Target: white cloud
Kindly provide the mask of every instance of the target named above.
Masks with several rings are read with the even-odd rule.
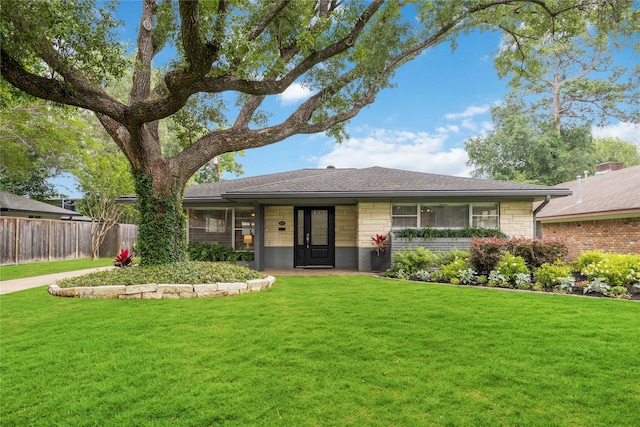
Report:
[[[286,89],[279,97],[282,105],[288,105],[293,104],[300,101],[308,98],[313,92],[311,89],[299,83],[294,83]]]
[[[423,132],[419,133],[378,129],[372,129],[366,136],[359,138],[353,138],[339,145],[332,142],[332,151],[318,158],[317,163],[318,167],[323,168],[330,165],[340,168],[361,168],[373,166],[379,166],[399,169],[458,176],[470,176],[470,170],[466,165],[468,158],[464,149],[460,148],[443,149],[444,143],[448,137],[448,133],[444,128],[434,135]]]
[[[594,137],[616,137],[631,144],[640,144],[640,125],[636,125],[629,123],[619,122],[618,124],[602,127],[592,127],[592,133]]]
[[[486,113],[490,110],[490,105],[484,105],[482,106],[470,106],[466,108],[463,112],[459,113],[449,113],[445,115],[445,118],[449,120],[460,119],[464,119]]]

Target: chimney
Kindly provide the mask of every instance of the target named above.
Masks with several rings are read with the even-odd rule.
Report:
[[[619,170],[624,168],[624,162],[607,162],[596,165],[595,168],[596,174],[601,174],[607,172]]]

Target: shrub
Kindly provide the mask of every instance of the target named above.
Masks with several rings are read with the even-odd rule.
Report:
[[[481,274],[486,274],[495,268],[500,258],[500,253],[506,251],[523,259],[529,270],[533,270],[545,263],[553,263],[558,260],[565,260],[568,250],[566,245],[563,241],[555,239],[540,239],[516,238],[507,240],[503,239],[491,238],[493,239],[475,239],[471,240],[470,253],[470,263],[472,267]]]
[[[571,276],[571,267],[563,264],[560,260],[553,263],[543,263],[533,274],[535,281],[545,288],[552,288],[560,284],[562,278],[566,278]]]
[[[454,249],[449,251],[440,251],[435,254],[435,258],[434,265],[441,267],[445,265],[450,264],[458,258],[469,260],[469,251]]]
[[[591,264],[595,264],[601,261],[605,256],[604,252],[600,250],[592,250],[594,251],[581,252],[580,257],[574,262],[576,271],[580,271]]]
[[[620,299],[627,299],[631,297],[627,290],[624,286],[613,286],[609,291],[609,295],[615,298]]]
[[[421,247],[416,248],[418,249],[401,251],[397,252],[393,257],[391,268],[384,274],[393,277],[398,277],[397,274],[400,270],[408,277],[412,277],[417,272],[421,270],[429,271],[435,260],[435,255],[430,251]]]
[[[637,278],[636,269],[640,268],[640,255],[622,254],[614,254],[610,253],[606,254],[601,253],[597,254],[595,252],[581,257],[576,264],[581,265],[586,264],[587,260],[593,261],[581,268],[580,272],[589,279],[600,278],[610,286],[620,286],[633,283]]]
[[[506,250],[506,240],[497,238],[492,238],[488,239],[473,239],[470,241],[469,258],[470,266],[481,275],[489,275],[490,271],[494,269],[500,258],[501,253]]]
[[[489,282],[495,286],[506,287],[511,287],[511,283],[516,284],[516,277],[521,283],[524,279],[522,277],[517,275],[519,274],[529,276],[529,271],[523,258],[519,256],[515,256],[508,252],[503,252],[500,257],[500,259],[495,268],[490,274]]]
[[[559,260],[564,261],[568,253],[568,249],[564,241],[557,239],[515,238],[508,241],[507,245],[509,250],[513,255],[522,257],[530,270],[533,270],[545,263],[553,263]]]
[[[456,258],[449,263],[442,266],[440,271],[444,280],[453,281],[451,280],[455,278],[460,280],[460,276],[466,277],[469,269],[469,265],[466,258]]]
[[[187,251],[191,261],[205,261],[209,262],[224,261],[235,261],[232,248],[220,245],[218,242],[196,242],[188,245]]]

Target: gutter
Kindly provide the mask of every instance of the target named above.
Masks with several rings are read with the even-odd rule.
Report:
[[[537,221],[536,217],[539,212],[550,202],[551,198],[551,197],[549,194],[545,195],[545,199],[533,212],[533,233],[537,238]]]
[[[228,192],[221,195],[222,199],[231,200],[254,199],[280,199],[284,198],[289,199],[293,198],[297,199],[320,198],[354,198],[358,199],[375,198],[390,198],[394,199],[407,198],[443,198],[462,197],[466,198],[475,197],[489,197],[498,198],[502,197],[511,198],[517,197],[532,198],[542,195],[538,190],[528,190],[520,189],[518,190],[442,190],[412,191],[363,191],[345,192],[339,191],[311,192]],[[571,191],[563,189],[557,189],[544,195],[547,200],[553,196],[558,197],[571,195]]]

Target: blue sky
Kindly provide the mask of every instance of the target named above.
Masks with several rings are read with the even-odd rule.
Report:
[[[341,144],[323,134],[296,136],[269,146],[245,151],[245,156],[236,158],[243,166],[245,177],[305,168],[324,168],[330,165],[341,168],[379,166],[424,172],[460,176],[470,176],[464,142],[469,138],[491,130],[490,107],[499,102],[507,92],[507,80],[499,80],[491,59],[500,45],[500,34],[472,34],[458,40],[458,48],[453,52],[448,44],[438,46],[405,65],[398,71],[394,80],[397,87],[380,92],[375,103],[364,110],[348,124],[349,140]],[[122,1],[119,12],[121,18],[127,21],[122,33],[122,37],[134,45],[141,6],[140,1]],[[308,93],[296,86],[267,102],[274,116],[281,116],[295,107]],[[597,136],[616,136],[635,144],[640,143],[640,128],[619,123],[594,131]],[[78,196],[68,178],[61,181],[60,192]],[[224,173],[222,179],[234,179],[235,175]]]

